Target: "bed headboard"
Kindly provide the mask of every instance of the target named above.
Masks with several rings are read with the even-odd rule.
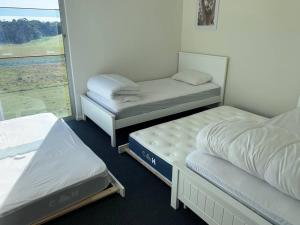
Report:
[[[193,53],[179,52],[179,58],[178,71],[180,72],[186,70],[195,70],[199,71],[204,72],[213,76],[213,82],[217,84],[221,87],[221,96],[222,102],[224,101],[224,97],[226,81],[227,71],[228,61],[228,57],[218,56],[199,54]]]

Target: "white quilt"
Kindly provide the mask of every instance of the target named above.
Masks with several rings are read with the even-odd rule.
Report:
[[[297,134],[290,131],[283,127],[276,126],[272,120],[266,123],[260,123],[253,121],[240,120],[238,121],[228,120],[230,121],[223,121],[209,125],[199,132],[197,139],[197,149],[218,157],[228,161],[240,168],[255,176],[264,180],[277,189],[299,200],[300,200],[300,140]]]

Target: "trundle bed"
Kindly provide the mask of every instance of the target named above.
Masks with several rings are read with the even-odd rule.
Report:
[[[275,189],[265,182],[247,173],[225,161],[200,152],[196,151],[196,137],[199,131],[209,124],[224,120],[241,119],[245,119],[260,122],[265,122],[269,119],[254,114],[231,107],[225,106],[215,108],[205,111],[183,118],[135,132],[130,134],[129,140],[129,144],[118,147],[120,153],[126,152],[136,159],[167,184],[172,187],[171,205],[174,209],[178,209],[180,201],[187,206],[206,222],[212,225],[269,225],[273,224],[278,225],[294,225],[299,224],[299,218],[300,202]]]
[[[196,149],[195,142],[198,132],[203,128],[210,123],[212,123],[226,119],[237,118],[251,118],[258,121],[264,121],[264,118],[254,114],[231,107],[225,106],[221,106],[176,120],[161,124],[148,128],[134,132],[129,135],[129,143],[119,147],[119,153],[127,152],[128,153],[146,166],[167,184],[170,186],[172,185],[172,174],[173,164],[176,162],[184,162],[187,155]]]
[[[20,224],[24,225],[35,224],[41,224],[76,209],[105,197],[114,193],[118,193],[124,196],[125,192],[124,188],[108,170],[104,162],[94,154],[62,120],[58,119],[52,114],[40,114],[36,115],[24,117],[0,122],[0,224],[5,225]]]
[[[223,102],[223,98],[226,79],[228,58],[226,57],[187,53],[180,52],[179,55],[178,71],[197,70],[211,75],[213,78],[212,82],[197,86],[190,85],[185,83],[168,78],[141,82],[137,82],[141,89],[141,100],[134,102],[117,103],[100,97],[89,91],[86,95],[81,96],[82,109],[84,117],[88,117],[93,121],[107,133],[111,136],[111,146],[116,147],[116,130],[121,128],[171,115],[205,106]]]

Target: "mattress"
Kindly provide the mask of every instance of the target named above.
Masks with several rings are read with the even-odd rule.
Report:
[[[157,110],[165,109],[173,106],[190,102],[202,100],[212,98],[211,104],[217,103],[221,101],[220,95],[221,91],[220,87],[215,84],[211,83],[207,83],[202,85],[195,86],[171,79],[172,78],[161,79],[141,82],[138,83],[141,89],[140,100],[132,102],[126,102],[119,100],[113,100],[104,98],[94,92],[88,91],[87,94],[88,97],[108,110],[114,114],[115,114],[117,119],[125,118]]]
[[[191,153],[190,153],[186,160],[187,166],[192,170],[203,177],[210,182],[246,206],[251,209],[271,223],[275,225],[294,225],[299,224],[300,201],[292,198],[277,190],[264,181],[257,178],[236,167],[224,160],[196,151]]]
[[[78,137],[67,125],[63,120],[57,119],[53,114],[38,114],[40,115],[31,116],[10,120],[0,122],[0,172],[0,194],[0,225],[17,224],[29,224],[38,219],[51,213],[56,212],[73,203],[81,200],[106,188],[110,182],[106,166],[103,161],[96,156]]]
[[[196,149],[196,136],[200,130],[210,123],[217,122],[226,119],[245,119],[257,121],[265,121],[266,118],[228,106],[222,106],[169,122],[161,124],[135,132],[130,134],[129,141],[129,147],[132,151],[149,165],[170,181],[172,180],[172,165],[174,161],[184,163],[187,155],[191,152]]]

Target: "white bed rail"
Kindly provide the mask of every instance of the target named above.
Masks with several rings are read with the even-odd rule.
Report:
[[[173,166],[172,190],[171,205],[174,209],[178,209],[179,205],[179,201],[189,208],[210,225],[271,225],[271,224],[253,211],[249,209],[239,202],[218,188],[190,170],[185,165],[175,164]]]

